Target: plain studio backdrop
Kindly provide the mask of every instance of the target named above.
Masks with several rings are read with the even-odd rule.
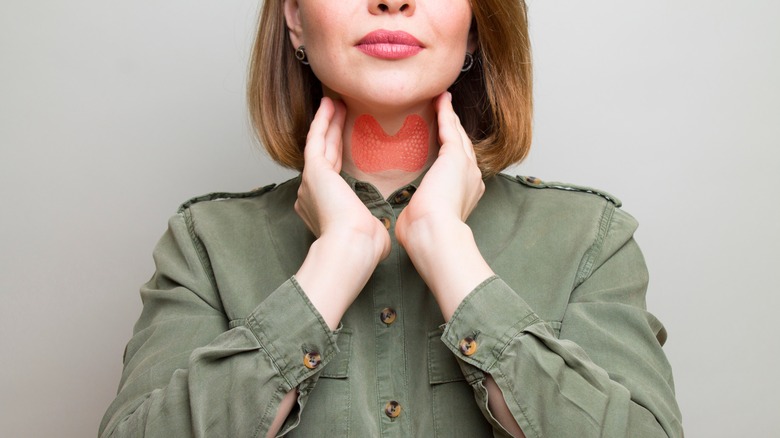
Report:
[[[116,393],[123,351],[141,307],[137,288],[153,274],[152,249],[178,205],[190,197],[212,191],[243,191],[290,177],[256,150],[247,124],[244,100],[245,71],[258,4],[256,0],[204,1],[1,0],[0,11],[0,432],[5,437],[95,436],[101,416]],[[599,187],[616,195],[641,224],[637,236],[652,273],[647,305],[666,325],[670,336],[665,349],[673,368],[688,437],[780,437],[780,353],[779,349],[780,185],[780,3],[775,0],[659,0],[655,2],[534,0],[529,1],[535,64],[536,109],[534,142],[530,158],[511,172]]]

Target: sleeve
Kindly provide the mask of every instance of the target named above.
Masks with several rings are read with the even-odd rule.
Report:
[[[243,325],[230,329],[203,249],[184,213],[170,219],[168,230],[157,245],[154,254],[156,273],[141,289],[143,309],[125,353],[124,367],[117,397],[109,407],[100,426],[100,437],[194,437],[215,436],[250,437],[265,436],[284,395],[294,388],[299,390],[298,403],[282,428],[281,436],[295,426],[308,395],[316,383],[318,372],[337,352],[336,337],[303,293],[293,277],[277,288],[253,310]]]
[[[485,374],[491,375],[501,390],[512,414],[527,437],[679,437],[683,435],[679,409],[675,399],[671,368],[661,348],[667,335],[659,321],[645,310],[645,295],[648,279],[644,259],[632,236],[637,223],[630,216],[608,203],[597,238],[580,263],[578,281],[571,294],[558,337],[550,325],[540,319],[523,299],[498,277],[489,278],[467,296],[446,326],[441,339],[459,359],[462,370],[473,387],[478,404],[498,435],[507,435],[487,409],[487,392],[483,384]]]

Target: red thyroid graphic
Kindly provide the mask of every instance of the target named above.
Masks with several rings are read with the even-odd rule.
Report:
[[[409,115],[400,130],[393,136],[388,135],[372,116],[365,114],[356,119],[352,135],[352,159],[357,168],[366,173],[373,173],[388,170],[400,170],[409,172],[421,170],[427,161],[428,153],[428,141],[429,135],[428,128],[424,120],[418,115]]]

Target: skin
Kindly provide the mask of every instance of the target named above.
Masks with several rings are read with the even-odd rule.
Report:
[[[343,149],[345,153],[342,170],[360,180],[369,180],[386,196],[398,187],[414,180],[413,172],[394,170],[368,174],[359,169],[352,160],[352,132],[358,117],[364,114],[371,114],[387,133],[398,132],[408,115],[415,114],[421,116],[429,128],[429,156],[424,167],[429,167],[436,158],[437,143],[436,114],[431,101],[445,90],[458,78],[467,50],[473,52],[476,48],[476,38],[470,33],[471,10],[468,0],[385,1],[365,0],[349,0],[337,3],[308,0],[285,0],[285,16],[291,41],[294,47],[305,45],[310,66],[323,85],[323,93],[332,99],[342,101],[347,109],[343,131]],[[413,57],[390,61],[370,56],[355,48],[359,41],[369,33],[380,29],[405,31],[418,40],[425,48]]]
[[[351,138],[352,148],[351,158],[356,167],[366,173],[374,173],[389,170],[399,170],[409,172],[421,171],[427,162],[429,153],[429,128],[421,117],[417,115],[407,116],[403,125],[397,133],[391,136],[385,132],[373,116],[366,114],[358,117],[354,125]]]
[[[392,240],[382,223],[374,217],[340,176],[342,170],[359,179],[373,183],[385,197],[429,169],[416,192],[396,222],[395,235],[437,300],[445,321],[449,321],[458,305],[476,286],[494,273],[479,252],[471,230],[465,223],[485,190],[472,144],[453,109],[450,94],[445,91],[458,76],[465,50],[473,51],[477,43],[470,31],[471,11],[468,0],[418,0],[396,1],[350,0],[337,4],[315,0],[285,0],[285,15],[293,46],[305,45],[311,67],[322,83],[325,95],[311,125],[304,151],[305,162],[295,210],[317,238],[295,277],[331,329],[336,329],[343,315],[361,291],[379,262],[389,255]],[[426,164],[417,170],[389,169],[375,172],[360,170],[368,165],[353,158],[362,148],[360,115],[369,114],[385,132],[398,132],[410,115],[417,115],[429,130]],[[355,43],[369,31],[383,28],[411,32],[426,48],[412,58],[390,61],[370,57],[354,48]],[[485,379],[491,413],[513,436],[525,437],[509,411],[500,389],[489,375]],[[284,397],[268,436],[275,436],[298,397],[294,389]],[[351,276],[342,275],[344,265],[350,266]]]

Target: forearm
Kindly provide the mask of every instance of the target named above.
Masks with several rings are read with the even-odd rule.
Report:
[[[479,251],[470,228],[461,221],[444,222],[433,217],[420,219],[410,226],[401,243],[409,255],[416,269],[431,290],[439,305],[445,320],[448,321],[465,297],[479,284],[494,274]]]
[[[382,257],[382,250],[373,236],[363,233],[346,232],[338,234],[324,234],[312,244],[304,262],[295,276],[298,283],[331,329],[336,330],[343,315],[365,285]]]
[[[301,408],[316,381],[316,373],[336,354],[335,338],[292,280],[284,284],[261,303],[243,325],[224,332],[226,323],[222,317],[211,317],[192,311],[194,304],[188,291],[166,291],[147,296],[146,305],[150,314],[159,315],[159,319],[143,325],[130,343],[120,391],[101,424],[101,436],[199,436],[206,432],[223,436],[255,436],[274,427],[278,430],[295,405],[296,399],[288,395],[301,388]],[[321,355],[321,366],[313,370],[305,366],[300,348],[303,342]],[[293,321],[280,308],[286,309],[298,316]],[[191,313],[188,317],[177,309]]]
[[[379,260],[374,241],[369,235],[351,233],[338,237],[331,235],[324,235],[312,244],[306,258],[295,277],[297,281],[332,331],[337,328],[342,317],[356,295],[365,285]],[[276,436],[285,420],[294,407],[298,396],[297,392],[294,388],[284,396],[267,435],[268,438]],[[343,266],[350,266],[350,275],[344,275]]]
[[[200,436],[208,432],[225,436],[248,436],[258,429],[265,429],[270,425],[274,410],[283,391],[282,380],[273,369],[261,365],[269,360],[247,329],[239,328],[230,333],[224,334],[208,345],[195,350],[185,367],[181,367],[172,372],[165,384],[148,383],[157,375],[152,372],[129,379],[112,405],[101,428],[101,437],[165,436],[169,437]]]
[[[467,295],[479,284],[494,274],[481,255],[474,240],[470,228],[461,222],[454,222],[445,226],[435,225],[436,221],[419,222],[415,237],[409,241],[407,250],[415,266],[435,295],[444,316],[445,321],[449,321],[456,309]],[[501,390],[490,375],[486,375],[485,386],[488,391],[488,402],[491,413],[502,426],[515,437],[526,437],[510,412]]]
[[[646,322],[644,310],[624,305],[613,306],[597,305],[605,315],[590,313],[589,318],[580,322],[573,319],[579,317],[579,309],[572,311],[570,323],[589,339],[582,340],[582,345],[596,345],[591,352],[610,351],[609,360],[600,362],[617,368],[616,377],[612,377],[605,369],[593,362],[579,345],[556,335],[548,323],[541,320],[526,303],[498,277],[484,283],[464,301],[448,324],[441,339],[460,360],[464,374],[469,375],[480,372],[491,377],[484,382],[485,389],[475,385],[478,402],[483,406],[490,406],[491,414],[497,414],[503,407],[490,402],[503,400],[526,436],[570,436],[576,432],[578,436],[650,437],[679,436],[679,420],[666,364]],[[605,333],[603,327],[586,325],[594,321],[603,321],[606,313],[620,325]],[[461,342],[468,337],[475,337],[474,348],[464,351]],[[489,385],[494,382],[504,397],[494,397]]]

